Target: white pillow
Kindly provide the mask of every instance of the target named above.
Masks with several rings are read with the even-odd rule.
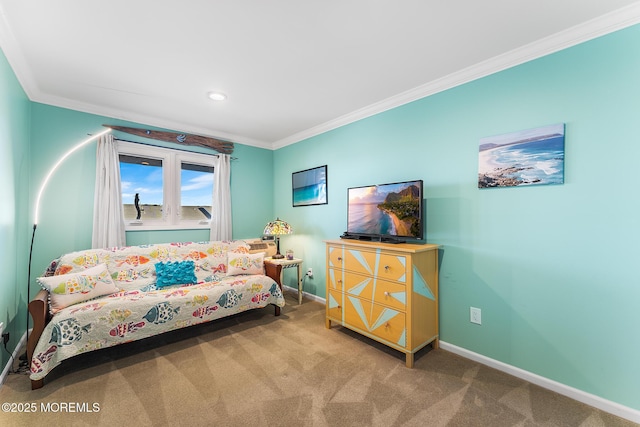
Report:
[[[49,292],[50,308],[51,313],[54,314],[64,308],[69,306],[101,296],[111,294],[120,290],[114,283],[107,269],[106,264],[100,264],[91,268],[76,272],[63,275],[57,275],[46,277],[40,277],[36,279],[42,287]]]
[[[259,253],[253,254],[228,252],[228,264],[227,275],[241,275],[264,274],[264,267],[263,265],[264,253]]]

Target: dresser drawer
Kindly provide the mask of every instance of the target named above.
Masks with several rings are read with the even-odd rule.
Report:
[[[370,276],[361,275],[356,273],[345,272],[345,279],[344,288],[346,293],[355,296],[402,311],[406,311],[406,288],[404,284],[377,279],[375,280]]]
[[[375,271],[377,256],[376,252],[365,251],[351,248],[345,248],[344,253],[344,269],[363,274],[374,275]]]
[[[379,258],[379,262],[377,264],[377,268],[376,273],[378,278],[381,278],[386,280],[397,281],[405,284],[407,280],[407,262],[406,257],[401,255],[381,254]]]
[[[386,280],[395,281],[406,283],[407,279],[407,261],[405,256],[399,255],[399,256],[377,252],[360,250],[351,248],[345,248],[345,250],[338,255],[337,250],[335,253],[335,261],[332,265],[337,267],[338,263],[346,270],[361,274],[375,276]]]
[[[326,303],[327,305],[327,315],[332,318],[342,321],[343,306],[343,302],[344,294],[339,291],[329,290]]]
[[[327,285],[328,289],[333,290],[341,291],[343,288],[343,270],[333,268],[329,268],[327,273]]]
[[[345,324],[355,327],[376,337],[402,347],[406,347],[406,334],[405,313],[394,309],[370,302],[364,299],[349,295],[345,295],[344,310],[344,320]]]
[[[342,247],[338,246],[327,246],[327,255],[328,267],[337,268],[341,269],[344,268],[344,254],[343,256],[344,251]]]

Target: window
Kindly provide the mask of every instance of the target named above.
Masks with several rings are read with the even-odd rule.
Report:
[[[211,220],[214,167],[214,156],[118,141],[118,146],[125,225],[127,230],[142,230],[201,228],[209,228]]]

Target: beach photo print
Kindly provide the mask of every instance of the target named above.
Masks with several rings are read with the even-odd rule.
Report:
[[[564,184],[564,153],[565,125],[562,123],[500,135],[482,138],[479,144],[478,188],[488,188],[539,185]]]
[[[292,195],[293,207],[326,204],[328,203],[327,194],[327,165],[292,173]]]

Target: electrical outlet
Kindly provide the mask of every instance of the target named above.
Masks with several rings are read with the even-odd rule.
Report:
[[[309,267],[307,271],[306,275],[311,278],[313,277],[313,272],[311,267]]]
[[[480,325],[482,324],[481,315],[481,310],[480,308],[470,307],[470,322],[473,323]]]

